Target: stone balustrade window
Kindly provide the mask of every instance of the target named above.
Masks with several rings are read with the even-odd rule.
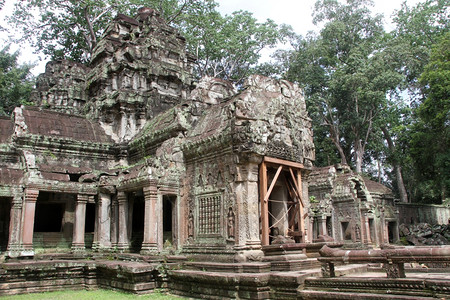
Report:
[[[197,198],[198,215],[197,216],[198,232],[197,230],[199,236],[220,236],[222,233],[222,224],[221,220],[222,212],[222,194],[209,194],[207,195],[203,195]]]

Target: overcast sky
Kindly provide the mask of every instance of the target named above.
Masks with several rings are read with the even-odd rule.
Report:
[[[216,0],[219,4],[219,11],[223,14],[230,14],[234,11],[239,10],[246,10],[252,13],[258,20],[263,21],[269,18],[279,24],[284,23],[291,25],[296,33],[303,34],[311,30],[317,30],[312,23],[312,12],[316,0],[234,0]],[[371,10],[376,13],[381,13],[385,16],[385,20],[390,21],[392,13],[400,8],[404,0],[374,0],[374,6]],[[408,7],[424,1],[414,0],[406,0]],[[391,29],[389,23],[386,23],[386,29]]]
[[[312,23],[312,13],[314,4],[317,0],[216,0],[219,4],[219,11],[223,14],[230,14],[235,11],[240,10],[246,10],[250,12],[262,23],[269,18],[273,20],[278,24],[284,23],[291,25],[296,33],[304,35],[309,31],[317,31],[317,29]],[[401,7],[401,3],[405,0],[374,0],[375,5],[371,11],[384,14],[386,22],[385,26],[387,30],[393,29],[390,23],[392,13]],[[21,62],[27,61],[38,61],[38,56],[32,54],[32,50],[23,47],[20,49],[22,53]],[[0,12],[0,19],[3,19],[5,15],[16,1],[22,0],[7,0],[4,8]],[[43,72],[45,68],[45,62],[40,62],[37,67],[32,71],[35,75]],[[411,6],[424,1],[416,0],[406,0],[407,4]],[[0,41],[5,39],[1,36]],[[19,49],[15,47],[13,50]]]

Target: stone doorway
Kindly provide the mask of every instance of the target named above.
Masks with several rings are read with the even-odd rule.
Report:
[[[94,203],[87,203],[86,206],[85,227],[85,247],[88,249],[92,249],[94,237],[95,228],[96,216],[96,204]]]
[[[397,222],[395,221],[389,221],[388,224],[388,242],[391,243],[396,243],[398,240],[398,231]]]
[[[303,165],[301,164],[274,158],[265,157],[260,165],[259,176],[259,181],[261,217],[261,242],[263,246],[269,245],[278,236],[288,236],[298,243],[304,241],[304,227],[303,210],[304,206],[302,190],[301,170],[303,169]]]
[[[177,247],[177,199],[177,195],[163,195],[163,246],[164,250],[175,250]]]
[[[139,253],[141,249],[144,236],[144,230],[145,208],[145,203],[144,196],[142,190],[130,194],[129,203],[129,219],[131,222],[131,233],[128,234],[131,238],[130,245],[130,250],[135,253]]]
[[[47,192],[40,192],[36,202],[33,237],[33,244],[35,248],[65,248],[69,249],[72,243],[73,229],[75,218],[74,212],[76,195],[70,194]]]
[[[11,207],[12,200],[9,198],[0,197],[0,252],[2,252],[6,251],[8,245],[9,235],[10,215]]]

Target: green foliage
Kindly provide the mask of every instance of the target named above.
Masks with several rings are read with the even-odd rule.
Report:
[[[429,59],[431,46],[439,41],[440,37],[450,30],[450,0],[427,0],[412,7],[407,6],[406,1],[402,4],[401,10],[397,11],[393,19],[396,24],[396,28],[393,33],[394,40],[397,45],[398,55],[401,59],[403,64],[402,70],[406,77],[408,84],[408,89],[414,93],[419,88],[418,79]]]
[[[448,197],[448,191],[450,188],[450,153],[448,149],[450,141],[450,32],[443,36],[440,42],[433,47],[429,62],[425,67],[423,72],[419,80],[423,87],[424,97],[416,112],[417,120],[412,126],[410,153],[415,166],[415,172],[417,184],[414,189],[415,197],[423,202],[429,202],[440,203]]]
[[[314,123],[314,127],[318,164],[323,165],[336,162],[336,152],[339,156],[342,163],[353,162],[357,171],[361,172],[364,155],[370,142],[375,143],[370,138],[376,130],[380,115],[386,105],[386,93],[396,87],[401,80],[401,76],[393,68],[385,49],[385,41],[381,15],[372,16],[368,6],[372,5],[369,0],[347,1],[346,5],[333,0],[322,0],[315,2],[314,23],[323,23],[323,28],[318,36],[310,35],[297,41],[297,50],[291,53],[290,66],[286,74],[287,79],[299,82],[305,89],[309,111]]]
[[[222,78],[236,82],[240,82],[245,77],[249,74],[251,69],[255,67],[260,57],[260,51],[267,47],[273,47],[283,38],[286,28],[280,31],[280,27],[271,20],[259,24],[250,12],[244,11],[238,11],[224,17],[215,11],[210,11],[208,15],[201,18],[199,17],[189,23],[184,24],[184,34],[188,42],[188,48],[190,52],[196,55],[199,61],[197,65],[197,73],[200,77],[205,75]]]
[[[9,115],[16,106],[20,106],[22,104],[29,104],[29,97],[33,87],[34,81],[31,75],[30,71],[33,66],[28,64],[20,65],[18,64],[17,59],[19,55],[19,52],[9,53],[9,46],[7,46],[0,51],[0,115]]]

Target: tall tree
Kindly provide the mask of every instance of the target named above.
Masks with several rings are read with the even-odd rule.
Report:
[[[10,47],[7,46],[0,51],[0,115],[9,115],[15,107],[24,104],[28,104],[28,100],[34,84],[33,78],[30,71],[33,66],[29,64],[19,65],[17,61],[20,52],[10,53]]]
[[[417,149],[426,150],[420,144],[429,146],[438,145],[442,140],[442,135],[430,132],[426,132],[420,124],[425,124],[416,107],[420,106],[424,98],[424,85],[419,82],[420,77],[430,59],[432,45],[439,41],[444,34],[450,30],[450,0],[427,0],[410,7],[404,2],[393,18],[397,28],[392,33],[392,37],[388,46],[392,55],[396,59],[395,68],[404,75],[404,82],[397,88],[408,92],[397,93],[402,103],[410,105],[410,115],[397,114],[397,121],[392,121],[395,115],[391,115],[390,121],[386,123],[392,142],[389,153],[390,160],[398,175],[400,168],[405,178],[405,184],[408,188],[410,200],[424,202],[439,202],[441,191],[437,184],[439,180],[438,172],[430,172],[430,168],[434,169],[436,155],[431,155],[432,151],[426,151],[418,155]],[[399,182],[399,177],[395,175],[397,182]],[[435,137],[437,143],[432,142]],[[402,105],[397,103],[398,108]]]
[[[308,97],[309,107],[316,121],[315,133],[319,127],[321,132],[326,128],[328,137],[333,143],[342,163],[353,163],[357,172],[362,172],[364,157],[372,134],[379,128],[381,113],[386,106],[386,93],[397,86],[401,79],[398,73],[392,69],[386,58],[386,54],[384,50],[382,19],[380,15],[373,16],[368,8],[373,2],[364,0],[348,0],[344,5],[335,0],[318,0],[315,7],[314,20],[316,24],[323,23],[323,28],[317,37],[310,36],[298,43],[299,47],[293,55],[293,60],[287,74],[288,79],[297,81],[304,86]]]
[[[279,31],[279,26],[269,19],[265,23],[260,23],[254,18],[252,14],[246,11],[236,11],[230,15],[222,16],[217,12],[214,11],[204,18],[198,18],[190,24],[186,24],[184,32],[188,42],[188,47],[190,52],[196,54],[198,59],[197,72],[200,76],[208,75],[214,77],[219,77],[236,82],[241,82],[241,80],[249,74],[250,70],[256,66],[260,57],[261,50],[268,47],[274,47],[283,37],[283,31]]]
[[[434,46],[432,50],[429,63],[425,67],[424,71],[419,79],[419,83],[423,86],[424,97],[416,112],[417,114],[417,120],[412,127],[411,142],[411,154],[416,167],[416,173],[419,183],[418,185],[417,196],[424,201],[431,201],[440,203],[448,197],[448,191],[450,188],[450,152],[449,152],[450,138],[450,32],[442,37],[441,41]]]

